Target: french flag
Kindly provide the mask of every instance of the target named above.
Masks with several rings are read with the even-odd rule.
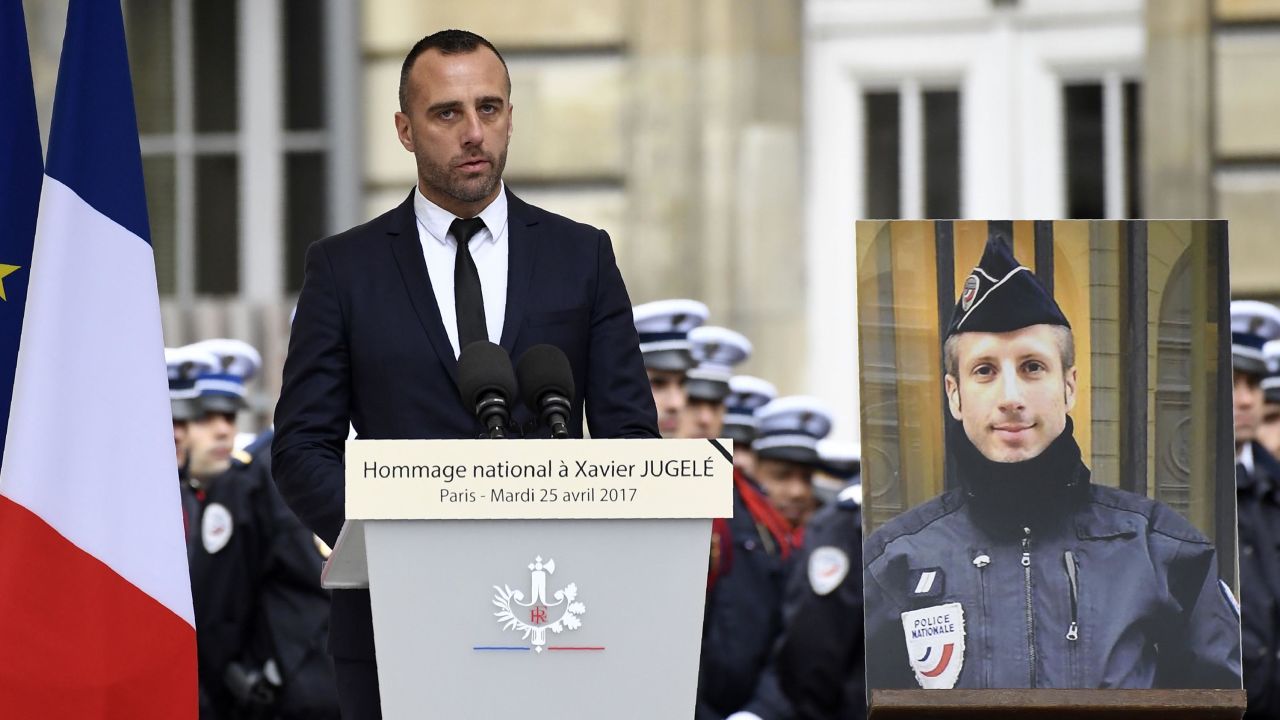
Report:
[[[156,277],[146,211],[138,137],[119,0],[70,0],[45,168],[25,196],[40,195],[31,260],[0,282],[27,282],[11,402],[3,457],[0,461],[0,714],[7,718],[90,718],[112,720],[194,720],[197,716],[196,644],[168,396]],[[0,0],[0,123],[1,175],[10,174],[10,157],[40,157],[27,51],[19,0]],[[23,179],[4,177],[0,188],[25,187]],[[0,204],[7,234],[10,208]],[[7,351],[15,339],[0,335]],[[0,300],[0,315],[14,309]],[[8,147],[28,148],[13,156]],[[0,256],[0,265],[19,265]]]

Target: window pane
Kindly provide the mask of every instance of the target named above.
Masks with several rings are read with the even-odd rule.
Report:
[[[238,160],[233,155],[211,155],[196,157],[196,292],[204,294],[234,294],[238,289]]]
[[[232,0],[192,0],[194,49],[195,101],[195,125],[197,132],[235,131],[238,127],[237,68],[237,3]]]
[[[1125,160],[1127,179],[1127,218],[1143,218],[1142,191],[1142,171],[1141,98],[1141,88],[1139,83],[1131,81],[1124,84]]]
[[[174,118],[172,20],[171,0],[129,0],[123,5],[130,66],[135,98],[138,126],[141,134],[174,132]]]
[[[1103,89],[1100,83],[1065,85],[1064,95],[1067,189],[1067,213],[1069,218],[1106,218],[1105,203],[1103,108]]]
[[[324,30],[323,19],[324,4],[315,0],[286,0],[284,5],[285,49],[285,93],[286,97],[285,116],[287,129],[298,130],[320,129],[325,126],[323,84],[324,71],[322,47]]]
[[[924,126],[924,154],[925,216],[929,218],[956,218],[960,216],[960,153],[959,92],[952,90],[940,91],[928,91],[923,94]]]
[[[289,153],[286,158],[286,184],[287,190],[286,225],[286,287],[289,292],[295,292],[301,289],[303,275],[303,264],[307,247],[325,234],[327,219],[326,177],[327,173],[325,155],[319,152]]]
[[[866,165],[865,183],[866,218],[897,218],[900,213],[899,187],[900,183],[899,154],[900,141],[899,132],[899,96],[897,92],[866,92],[864,99],[866,122],[865,151]]]
[[[159,291],[163,294],[173,294],[176,284],[175,175],[175,164],[172,156],[151,156],[143,158],[143,169],[148,213]]]

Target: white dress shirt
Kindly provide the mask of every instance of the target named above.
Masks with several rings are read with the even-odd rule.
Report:
[[[508,268],[508,206],[504,184],[500,183],[498,195],[478,216],[485,225],[470,241],[469,249],[480,278],[488,337],[492,343],[499,343],[504,325]],[[456,357],[460,353],[455,305],[454,272],[457,244],[449,229],[456,216],[433,203],[415,187],[414,204],[418,230],[429,276],[444,326]]]

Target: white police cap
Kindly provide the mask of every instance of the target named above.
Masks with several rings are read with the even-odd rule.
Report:
[[[731,378],[729,382],[729,392],[724,400],[726,411],[722,433],[737,445],[749,446],[756,436],[757,424],[755,414],[758,409],[777,397],[776,387],[770,382],[754,376],[738,375]]]
[[[707,306],[700,302],[688,299],[668,299],[638,305],[633,308],[634,321],[645,366],[650,369],[684,372],[696,364],[691,355],[692,346],[688,338],[689,332],[704,323],[709,314]]]
[[[778,459],[814,465],[819,463],[817,443],[829,434],[832,426],[832,415],[826,405],[816,398],[805,396],[788,396],[771,401],[756,412],[759,434],[752,447],[761,459]]]
[[[198,406],[199,391],[197,387],[198,378],[216,371],[219,366],[219,358],[211,352],[189,345],[177,348],[165,348],[165,359],[167,370],[172,415],[174,420],[183,421],[194,419],[202,414]]]
[[[212,353],[219,359],[219,372],[224,374],[235,375],[245,382],[251,380],[261,368],[262,362],[259,352],[252,346],[246,342],[240,340],[228,338],[217,338],[196,342],[193,346]]]
[[[1261,385],[1264,391],[1265,402],[1280,404],[1280,340],[1271,340],[1264,344],[1263,349],[1264,358],[1267,368],[1267,375],[1261,380]]]
[[[1267,367],[1262,348],[1266,341],[1280,339],[1280,309],[1268,303],[1252,300],[1232,301],[1230,308],[1231,322],[1233,364],[1237,370],[1254,375],[1266,375]]]
[[[689,334],[692,358],[699,364],[687,372],[687,391],[690,398],[713,402],[722,402],[730,391],[729,382],[732,377],[733,367],[746,360],[752,352],[752,345],[745,336],[732,330],[716,326],[704,326],[693,329]]]
[[[250,344],[234,339],[220,338],[195,342],[194,347],[211,352],[218,358],[218,366],[215,371],[200,376],[196,382],[201,407],[205,412],[234,413],[248,406],[245,383],[256,375],[261,366],[261,356]]]
[[[861,464],[861,452],[859,443],[825,439],[818,442],[816,448],[823,471],[835,477],[850,480],[860,472]]]
[[[189,380],[193,382],[198,376],[216,371],[219,367],[219,360],[217,356],[210,352],[192,345],[175,348],[165,348],[164,352],[168,377],[171,382],[177,380]]]

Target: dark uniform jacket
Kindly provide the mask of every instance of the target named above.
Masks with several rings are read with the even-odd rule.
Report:
[[[328,623],[328,594],[319,585],[322,557],[311,533],[292,515],[276,491],[267,466],[236,462],[229,471],[201,488],[183,481],[182,491],[188,528],[188,550],[196,624],[203,720],[302,718],[321,720],[338,717],[332,663],[324,649]]]
[[[1253,471],[1248,473],[1242,465],[1237,468],[1237,499],[1243,668],[1248,707],[1245,718],[1280,718],[1280,542],[1280,463],[1256,442],[1251,444]]]
[[[866,593],[869,688],[920,688],[909,658],[901,613],[956,604],[963,608],[963,652],[951,659],[962,663],[955,688],[1240,688],[1240,650],[1237,611],[1219,578],[1214,547],[1181,516],[1159,502],[1131,493],[1092,484],[1068,429],[1039,459],[1011,464],[1000,484],[961,471],[962,488],[948,492],[901,515],[877,530],[866,543]],[[917,668],[933,671],[941,664],[931,648],[917,651]]]
[[[745,709],[765,720],[859,720],[866,717],[864,650],[861,508],[852,484],[845,487],[834,502],[815,513],[806,530],[805,546],[790,570],[783,606],[784,626],[769,667],[762,678],[755,698]]]
[[[751,700],[781,626],[782,597],[790,548],[783,548],[790,540],[769,531],[769,523],[756,514],[773,512],[759,487],[735,469],[734,514],[728,521],[725,535],[712,540],[720,545],[714,582],[708,592],[704,621],[696,720],[718,720],[741,709]],[[756,492],[755,514],[743,496],[744,485],[746,492]]]

